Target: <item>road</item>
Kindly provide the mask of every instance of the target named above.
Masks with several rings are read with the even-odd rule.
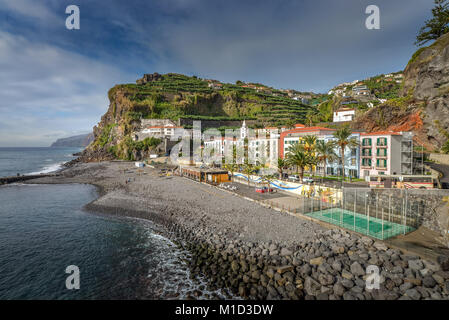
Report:
[[[428,165],[433,169],[443,174],[443,176],[440,180],[443,186],[443,188],[449,188],[449,165],[440,164],[432,163],[428,162],[430,163],[425,163]]]

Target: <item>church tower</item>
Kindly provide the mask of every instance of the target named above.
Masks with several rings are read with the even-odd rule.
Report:
[[[241,139],[245,139],[246,138],[248,134],[248,130],[246,125],[246,121],[244,119],[242,126],[240,130],[240,137]]]

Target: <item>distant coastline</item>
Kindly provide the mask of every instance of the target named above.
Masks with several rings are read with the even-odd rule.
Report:
[[[64,138],[59,139],[52,143],[50,147],[79,147],[84,148],[88,146],[94,139],[94,137],[93,133],[88,133],[90,134],[85,134]]]

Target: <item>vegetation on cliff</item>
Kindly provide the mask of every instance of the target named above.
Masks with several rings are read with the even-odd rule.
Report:
[[[310,112],[315,112],[315,108],[294,99],[284,90],[279,90],[260,84],[246,84],[240,81],[235,84],[221,83],[215,80],[206,80],[179,74],[170,73],[165,75],[153,74],[148,74],[134,84],[127,84],[117,85],[110,89],[108,93],[110,104],[109,108],[99,124],[94,128],[95,140],[89,150],[96,158],[105,159],[120,158],[118,159],[135,160],[141,158],[150,152],[157,151],[161,140],[135,141],[131,138],[131,133],[140,129],[141,119],[170,119],[175,121],[181,118],[185,119],[226,121],[235,120],[256,120],[258,126],[277,126],[284,125],[287,120],[303,123]],[[309,94],[315,99],[320,95]]]
[[[439,38],[443,35],[449,32],[449,5],[448,0],[434,0],[435,6],[432,10],[432,18],[426,21],[424,26],[420,30],[416,40],[415,44],[419,46],[423,45],[428,42]]]
[[[130,121],[148,118],[155,119],[169,119],[176,120],[180,118],[187,118],[203,120],[235,120],[252,119],[261,121],[268,124],[277,125],[281,124],[287,119],[293,118],[299,122],[303,121],[308,111],[311,107],[292,99],[283,91],[270,88],[259,84],[264,89],[256,89],[238,84],[221,84],[220,89],[209,87],[210,82],[196,77],[191,77],[179,74],[165,74],[156,80],[140,84],[133,84],[117,85],[109,91],[109,96],[112,106],[118,92],[127,99],[128,110],[126,116]]]

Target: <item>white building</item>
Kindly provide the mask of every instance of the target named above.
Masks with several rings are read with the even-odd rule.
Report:
[[[360,85],[353,87],[353,89],[352,90],[355,95],[369,95],[370,93],[370,91],[366,85]]]
[[[244,120],[242,126],[240,129],[240,138],[236,145],[240,148],[243,148],[245,144],[245,139],[248,138],[248,156],[254,159],[256,163],[263,164],[270,166],[274,166],[277,164],[280,132],[278,128],[274,127],[268,127],[261,129],[257,129],[249,135],[249,131]]]
[[[361,133],[361,176],[364,178],[374,175],[411,175],[413,172],[413,134],[410,132],[398,132],[383,131],[383,132]]]
[[[181,139],[183,134],[183,127],[178,126],[171,124],[167,124],[163,125],[155,125],[145,126],[141,131],[133,133],[133,140],[137,141],[142,140],[146,138],[152,137],[159,138],[166,138],[172,140]]]
[[[353,121],[353,120],[355,117],[355,109],[341,108],[333,113],[333,122],[344,122]]]

